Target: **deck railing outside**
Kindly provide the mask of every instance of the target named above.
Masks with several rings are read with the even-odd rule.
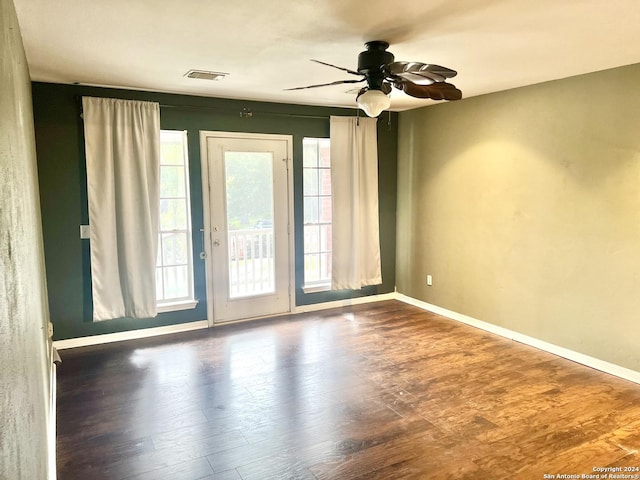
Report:
[[[275,273],[273,232],[272,228],[232,230],[228,232],[230,298],[234,298],[272,293],[275,291]]]

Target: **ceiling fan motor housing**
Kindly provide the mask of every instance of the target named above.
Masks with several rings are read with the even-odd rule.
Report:
[[[358,59],[358,72],[364,75],[367,79],[368,85],[370,89],[382,90],[382,86],[385,76],[382,67],[387,64],[394,62],[394,55],[386,50],[389,46],[389,43],[384,41],[372,41],[365,43],[367,49],[359,54]]]

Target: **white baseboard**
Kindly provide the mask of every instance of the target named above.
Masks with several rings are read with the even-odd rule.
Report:
[[[53,344],[56,349],[61,350],[72,348],[97,345],[121,341],[137,339],[209,328],[208,320],[191,322],[173,325],[106,334],[54,341]],[[395,292],[392,293],[362,297],[338,301],[294,307],[291,314],[309,312],[386,300],[391,300],[396,298]],[[227,322],[219,325],[226,325],[233,322]]]
[[[395,291],[390,293],[353,298],[342,300],[305,305],[295,306],[293,313],[305,313],[350,306],[389,300],[397,299]]]
[[[173,325],[106,334],[54,341],[53,344],[56,349],[61,350],[72,348],[97,345],[121,341],[137,339],[209,328],[208,320],[191,322]],[[391,300],[396,298],[395,292],[385,294],[375,295],[337,301],[294,307],[292,314],[310,312],[380,301],[387,300]],[[230,324],[235,322],[227,322],[219,325],[213,327]]]
[[[396,293],[396,299],[403,302],[483,330],[533,347],[615,376],[640,384],[640,372],[636,371],[614,364],[559,346],[529,336],[515,331],[473,318],[402,294]]]
[[[54,341],[53,344],[56,349],[60,350],[72,348],[96,345],[127,340],[138,339],[156,336],[209,328],[207,320],[198,321],[158,327],[106,334]]]
[[[549,343],[533,337],[428,303],[396,292],[389,293],[294,307],[293,314],[312,312],[395,299],[414,306],[483,330],[539,349],[581,364],[635,383],[640,384],[640,372],[636,371]],[[208,321],[202,320],[194,322],[137,330],[55,341],[52,345],[59,350],[162,335],[209,328]]]

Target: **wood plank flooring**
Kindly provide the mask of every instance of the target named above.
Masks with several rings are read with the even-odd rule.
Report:
[[[409,479],[537,479],[594,473],[594,467],[640,467],[640,386],[398,302],[397,300],[176,335],[63,351],[63,363],[58,369],[58,479],[124,480]]]

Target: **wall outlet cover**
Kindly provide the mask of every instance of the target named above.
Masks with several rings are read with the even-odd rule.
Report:
[[[90,225],[80,225],[80,238],[83,239],[89,239],[90,237]]]

